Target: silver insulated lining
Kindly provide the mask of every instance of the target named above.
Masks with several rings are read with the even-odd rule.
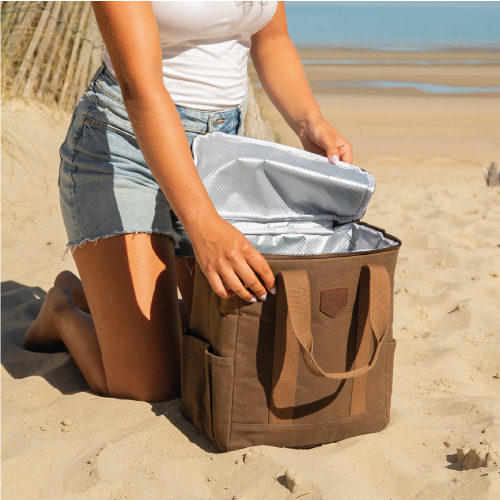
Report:
[[[296,149],[268,142],[215,132],[197,137],[193,143],[193,155],[198,172],[219,215],[237,227],[260,253],[291,255],[312,255],[372,250],[398,244],[384,237],[382,233],[351,222],[362,217],[376,185],[373,176],[356,166],[341,162],[333,166],[326,158]],[[334,228],[334,222],[345,224]]]
[[[299,230],[289,230],[283,229],[279,232],[262,234],[263,233],[252,234],[252,229],[248,230],[243,224],[233,224],[243,232],[252,245],[262,253],[269,254],[292,255],[313,255],[339,253],[363,251],[386,248],[397,244],[386,237],[380,232],[355,223],[349,223],[338,227],[320,230],[304,227]]]

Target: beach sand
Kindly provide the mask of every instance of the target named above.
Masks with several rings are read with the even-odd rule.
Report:
[[[500,188],[486,188],[481,167],[500,159],[500,98],[496,95],[471,94],[438,96],[421,92],[366,89],[318,89],[313,72],[323,72],[323,77],[359,69],[326,66],[306,69],[324,114],[355,146],[355,163],[375,174],[377,188],[364,220],[384,228],[404,241],[396,271],[394,336],[397,340],[391,422],[384,431],[306,450],[281,449],[264,446],[241,462],[247,450],[222,454],[182,416],[180,400],[157,404],[103,398],[91,393],[68,353],[42,354],[22,350],[22,336],[39,310],[43,298],[57,272],[65,268],[76,271],[71,258],[61,261],[66,238],[59,211],[57,185],[58,153],[70,116],[54,117],[52,111],[21,102],[5,102],[2,108],[2,494],[4,500],[65,499],[133,500],[170,499],[258,500],[262,499],[395,500],[500,499],[500,459],[482,468],[466,470],[456,459],[457,448],[466,445],[500,450],[500,315]],[[259,99],[281,143],[300,146],[297,140],[260,92]],[[469,85],[471,67],[457,64],[453,85]],[[449,67],[419,67],[429,81]],[[285,473],[299,475],[293,494],[287,487]],[[326,54],[327,59],[339,59],[339,54]],[[376,58],[367,52],[358,59]]]

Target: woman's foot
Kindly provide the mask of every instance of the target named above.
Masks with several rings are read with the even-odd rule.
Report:
[[[23,348],[28,350],[40,352],[59,352],[65,350],[64,345],[59,336],[56,323],[58,315],[71,308],[76,308],[70,288],[64,285],[59,285],[50,289],[45,298],[40,311],[37,317],[26,333],[23,340]]]
[[[66,270],[59,273],[54,282],[54,286],[65,285],[70,288],[72,293],[74,302],[77,307],[84,312],[90,314],[90,310],[87,301],[86,297],[81,280],[77,276],[71,272]]]

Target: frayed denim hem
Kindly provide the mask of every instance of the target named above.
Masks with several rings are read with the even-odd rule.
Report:
[[[174,231],[163,231],[156,229],[151,230],[137,231],[115,231],[114,233],[94,238],[87,238],[77,243],[69,242],[66,246],[62,259],[63,261],[70,252],[72,255],[77,248],[82,248],[86,243],[90,242],[96,244],[104,239],[109,238],[115,236],[127,234],[157,234],[164,235],[172,239],[174,243],[174,248],[179,250],[180,246],[179,244],[180,236]]]

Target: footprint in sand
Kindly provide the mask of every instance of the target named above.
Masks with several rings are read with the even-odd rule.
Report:
[[[210,461],[210,468],[204,472],[211,479],[210,484],[211,498],[236,498],[240,499],[269,498],[276,500],[292,500],[302,495],[309,500],[319,500],[323,498],[320,490],[312,481],[298,475],[290,469],[286,469],[275,461],[260,448],[254,446],[241,455],[235,460],[235,453],[220,457],[217,461]]]
[[[74,493],[82,493],[86,491],[91,487],[98,483],[100,479],[97,464],[97,456],[100,454],[93,451],[78,459],[69,465],[63,475],[65,478],[63,485],[63,493],[67,495]]]
[[[433,322],[429,326],[430,330],[440,333],[446,333],[454,331],[459,331],[469,327],[471,323],[471,313],[467,307],[458,307],[458,305],[450,311]]]
[[[460,263],[460,259],[456,253],[449,251],[431,251],[420,250],[413,252],[413,259],[417,262],[427,267],[434,269],[447,269],[459,267]]]

